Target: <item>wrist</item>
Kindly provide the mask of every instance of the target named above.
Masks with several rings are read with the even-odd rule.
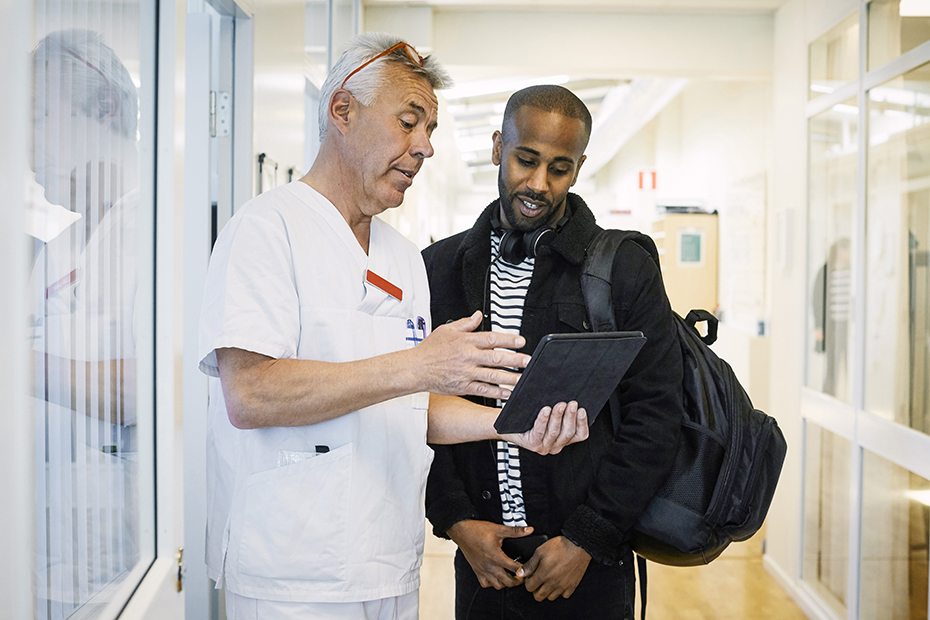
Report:
[[[456,522],[446,530],[446,536],[454,542],[458,543],[467,527],[468,522],[473,520],[469,519],[465,519]]]
[[[484,407],[484,411],[479,414],[481,419],[481,428],[487,439],[496,441],[507,440],[504,436],[498,433],[494,426],[496,420],[500,413],[500,409]]]
[[[403,395],[424,392],[432,392],[428,379],[426,365],[421,363],[420,356],[417,351],[417,347],[401,350],[394,354],[396,363],[391,371],[397,381],[399,389]]]

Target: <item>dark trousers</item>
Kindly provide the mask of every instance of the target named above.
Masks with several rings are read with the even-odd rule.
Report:
[[[634,620],[634,606],[635,578],[632,552],[626,546],[618,564],[597,565],[592,561],[574,593],[567,599],[561,597],[554,601],[537,602],[524,585],[499,590],[481,587],[473,571],[461,551],[456,552],[454,561],[456,581],[455,600],[455,619],[461,620]]]

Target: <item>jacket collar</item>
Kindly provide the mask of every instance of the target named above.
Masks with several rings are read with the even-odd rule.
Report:
[[[496,198],[485,209],[465,236],[455,255],[456,267],[461,269],[466,299],[471,309],[483,309],[487,272],[490,262],[490,236],[492,232],[491,215],[493,210],[499,208],[499,202]],[[571,265],[581,265],[584,259],[586,247],[600,229],[593,214],[581,197],[569,192],[567,199],[571,216],[547,248],[553,253],[557,253]]]

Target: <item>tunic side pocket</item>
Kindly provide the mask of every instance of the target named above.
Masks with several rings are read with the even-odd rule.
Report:
[[[333,450],[293,464],[252,474],[247,481],[244,512],[239,535],[238,571],[242,574],[274,579],[328,581],[344,581],[346,577],[348,504],[352,475],[353,444],[349,443]]]

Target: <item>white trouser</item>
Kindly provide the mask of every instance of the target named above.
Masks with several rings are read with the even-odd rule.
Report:
[[[320,620],[418,620],[418,591],[395,597],[371,601],[338,603],[320,603],[286,602],[247,598],[225,591],[227,620],[303,620],[307,619]]]

